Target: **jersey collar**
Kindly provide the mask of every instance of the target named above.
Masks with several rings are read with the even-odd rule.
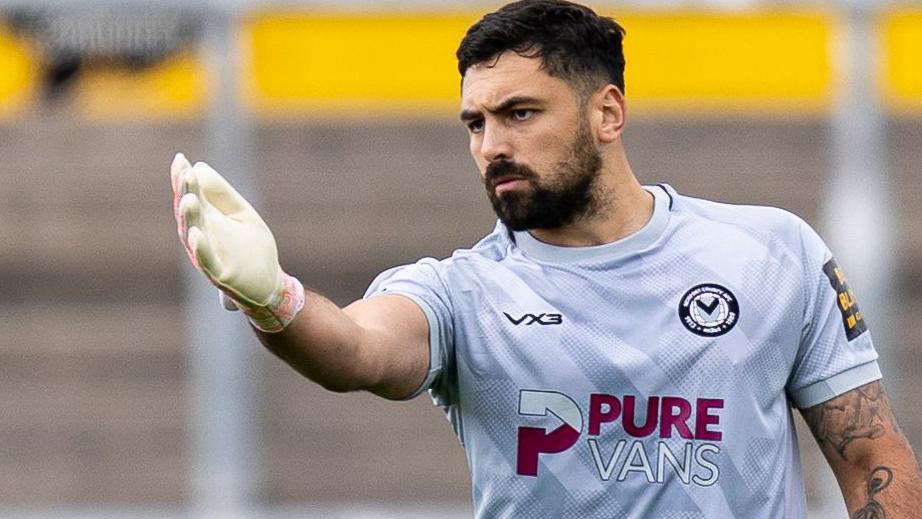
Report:
[[[587,261],[607,261],[618,260],[649,247],[662,235],[668,223],[672,200],[671,187],[662,185],[643,187],[654,196],[654,208],[652,217],[641,229],[630,235],[614,242],[595,246],[577,247],[565,247],[548,244],[537,239],[526,231],[517,231],[512,233],[516,244],[526,255],[536,260],[557,263]]]

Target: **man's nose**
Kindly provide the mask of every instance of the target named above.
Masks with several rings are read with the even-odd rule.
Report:
[[[512,159],[512,146],[511,137],[506,129],[500,124],[485,124],[483,132],[483,138],[481,142],[481,151],[482,155],[487,162],[493,162],[497,160]]]

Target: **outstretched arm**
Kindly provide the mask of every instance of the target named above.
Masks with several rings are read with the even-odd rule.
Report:
[[[911,447],[897,424],[881,382],[877,381],[852,390],[821,404],[802,410],[803,415],[836,477],[852,519],[898,519],[919,517],[922,504],[922,475]]]
[[[180,240],[193,266],[223,293],[226,304],[245,313],[265,346],[303,375],[334,391],[368,390],[386,398],[400,398],[408,396],[423,383],[428,372],[429,354],[428,319],[417,304],[401,295],[384,295],[356,302],[343,310],[318,294],[305,291],[301,283],[280,268],[275,240],[267,225],[252,207],[224,178],[205,163],[190,164],[182,154],[177,154],[171,168],[174,213]]]
[[[423,383],[429,368],[429,339],[428,322],[422,310],[412,300],[396,295],[381,295],[365,300],[359,300],[342,309],[319,294],[308,292],[304,310],[280,333],[257,332],[261,342],[272,352],[300,373],[330,390],[339,392],[365,390],[386,398],[399,399],[408,396]]]

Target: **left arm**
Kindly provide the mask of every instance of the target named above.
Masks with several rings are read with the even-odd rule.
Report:
[[[876,381],[854,389],[821,404],[801,410],[804,417],[835,475],[846,502],[851,519],[894,519],[920,517],[922,502],[922,474],[911,447],[897,424],[882,384]]]

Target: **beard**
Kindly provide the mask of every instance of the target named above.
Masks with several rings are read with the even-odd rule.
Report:
[[[602,156],[595,147],[587,124],[582,123],[566,158],[555,165],[556,175],[549,179],[542,181],[537,173],[527,166],[506,160],[491,163],[486,170],[484,182],[490,202],[497,216],[506,227],[514,231],[523,231],[529,229],[555,229],[571,224],[579,219],[592,216],[596,210],[595,182],[602,168]],[[506,176],[516,176],[526,181],[530,187],[523,190],[506,192],[502,194],[496,193],[496,180]]]

